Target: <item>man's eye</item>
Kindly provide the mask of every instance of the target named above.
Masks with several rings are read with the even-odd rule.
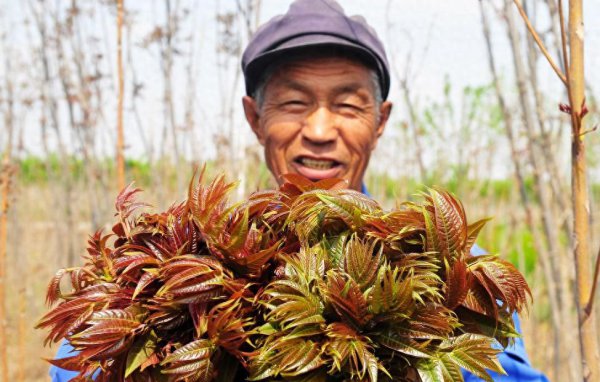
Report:
[[[355,104],[349,103],[340,103],[339,105],[338,103],[338,108],[342,109],[342,110],[361,111],[362,109],[361,107]]]
[[[302,101],[298,100],[289,100],[284,102],[283,105],[298,105],[302,106],[306,104]]]
[[[280,106],[283,110],[292,111],[300,111],[304,110],[307,106],[307,103],[301,100],[289,100],[281,103]]]

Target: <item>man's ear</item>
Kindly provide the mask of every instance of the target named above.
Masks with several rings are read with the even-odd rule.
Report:
[[[260,125],[260,116],[258,106],[256,100],[249,96],[245,96],[242,98],[242,102],[246,119],[252,130],[256,136],[260,144],[264,145],[265,140],[264,133]]]
[[[380,106],[379,114],[379,118],[377,122],[376,131],[376,138],[373,143],[371,150],[373,150],[376,146],[377,141],[383,133],[390,116],[392,108],[392,103],[389,101],[384,101]]]

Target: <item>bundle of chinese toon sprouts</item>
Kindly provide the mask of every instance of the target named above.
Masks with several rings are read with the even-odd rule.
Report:
[[[77,381],[197,381],[462,381],[461,367],[490,382],[486,369],[501,372],[496,343],[506,346],[516,334],[511,316],[526,307],[529,289],[523,276],[509,263],[493,255],[473,256],[469,252],[486,220],[467,225],[464,209],[457,199],[444,190],[430,189],[416,202],[406,202],[387,212],[366,195],[340,187],[340,180],[311,181],[290,174],[279,190],[256,192],[243,202],[230,206],[226,195],[236,186],[219,177],[206,183],[201,173],[198,181],[191,181],[187,200],[161,213],[140,212],[148,206],[135,200],[139,190],[129,187],[122,191],[115,202],[117,221],[109,235],[98,231],[90,237],[84,266],[59,270],[48,286],[47,303],[54,306],[37,325],[49,331],[47,342],[66,340],[78,351],[66,358],[49,361],[59,367],[80,372]],[[61,279],[69,276],[70,290],[61,290]]]

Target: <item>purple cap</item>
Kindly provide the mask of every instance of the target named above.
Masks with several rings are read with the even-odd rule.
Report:
[[[290,6],[286,14],[276,16],[260,27],[252,37],[242,56],[242,68],[245,77],[246,93],[252,95],[266,67],[276,59],[284,54],[311,47],[324,46],[335,46],[351,52],[365,61],[377,72],[382,92],[383,100],[387,98],[390,86],[390,80],[389,67],[384,48],[375,31],[366,22],[362,16],[356,16],[348,17],[341,6],[335,0],[296,0]]]

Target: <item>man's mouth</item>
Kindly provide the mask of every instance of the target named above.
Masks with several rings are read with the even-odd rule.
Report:
[[[316,181],[329,178],[341,177],[342,164],[334,160],[325,158],[319,158],[300,156],[294,160],[293,166],[298,173],[311,180]]]
[[[332,160],[313,159],[311,158],[301,157],[296,161],[306,167],[313,169],[322,170],[326,170],[330,169],[335,166],[338,163]]]

